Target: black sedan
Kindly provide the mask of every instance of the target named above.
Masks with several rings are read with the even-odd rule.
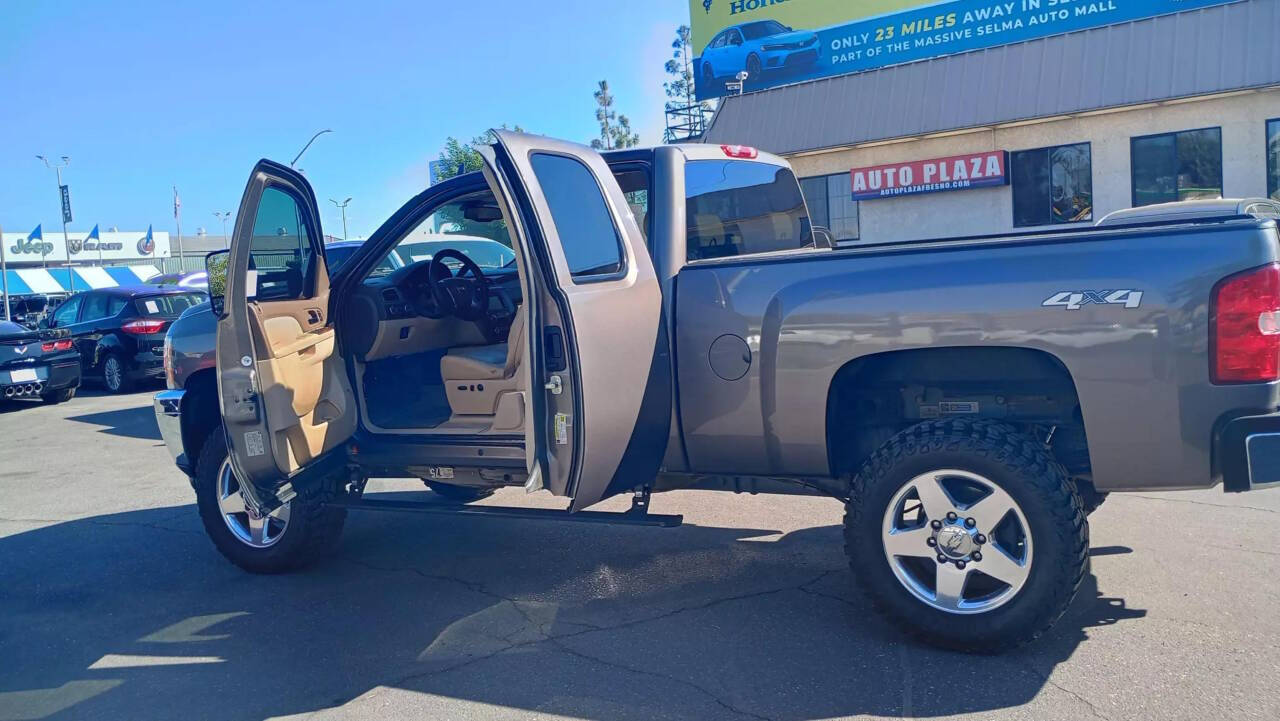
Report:
[[[38,398],[50,403],[60,403],[73,397],[81,380],[81,361],[68,332],[53,330],[32,330],[8,321],[0,321],[0,403],[23,398]]]
[[[146,379],[163,380],[163,343],[168,326],[187,308],[208,300],[205,293],[185,288],[146,286],[95,289],[72,296],[51,314],[46,322],[47,327],[67,330],[80,353],[86,376],[101,379],[106,389],[114,393],[127,392],[137,382]]]

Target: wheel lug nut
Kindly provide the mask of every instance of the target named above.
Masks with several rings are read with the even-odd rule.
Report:
[[[942,554],[938,554],[937,559],[940,564],[945,564],[948,560],[946,556]]]
[[[986,536],[982,534],[978,534],[975,538],[975,542],[979,544],[985,544],[987,540]]]
[[[959,569],[964,569],[966,565],[966,562],[962,560],[957,560],[955,563],[956,568]]]
[[[976,551],[971,554],[972,560],[976,562],[982,560],[982,555],[980,551]]]
[[[931,547],[935,547],[936,545],[936,539],[932,537],[930,537],[926,539],[926,544]]]
[[[964,525],[969,528],[972,528],[976,526],[976,520],[971,517],[965,519]]]
[[[957,520],[958,516],[954,511],[950,511],[946,515],[947,520],[953,522]]]
[[[931,528],[936,530],[942,528],[942,522],[938,520],[934,520],[930,522]]]

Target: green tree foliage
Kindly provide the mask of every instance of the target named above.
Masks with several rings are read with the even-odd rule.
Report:
[[[696,90],[692,64],[691,31],[690,26],[682,25],[677,30],[676,37],[671,44],[672,54],[663,67],[671,78],[662,84],[669,100],[664,104],[668,117],[668,125],[677,124],[678,128],[667,127],[665,142],[674,142],[690,135],[700,135],[705,125],[705,119],[713,110],[708,102],[696,100]]]
[[[496,142],[496,138],[491,130],[464,142],[451,136],[446,139],[444,146],[438,157],[437,180],[444,181],[458,175],[481,170],[484,166],[483,158],[475,148],[481,145],[490,145]],[[454,204],[449,204],[439,210],[439,227],[442,232],[492,238],[501,242],[505,240],[505,226],[501,223],[484,223],[472,221],[463,217],[460,207]],[[511,129],[517,132],[525,132],[521,126],[516,125]],[[501,129],[508,129],[507,125],[503,124]]]
[[[606,150],[633,147],[639,144],[639,135],[632,130],[628,117],[618,114],[614,109],[614,98],[610,91],[607,80],[601,80],[593,94],[597,104],[596,118],[600,125],[600,137],[591,141],[591,147],[598,150]]]

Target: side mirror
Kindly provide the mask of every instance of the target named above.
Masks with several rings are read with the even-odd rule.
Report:
[[[229,250],[219,250],[207,254],[205,260],[205,267],[207,275],[208,292],[212,310],[215,316],[222,317],[224,310],[224,303],[230,256]]]
[[[831,249],[836,246],[836,241],[830,230],[822,226],[813,226],[811,231],[815,248],[822,248]]]
[[[42,318],[38,321],[37,326],[40,329],[48,329],[54,327],[54,323],[51,318],[46,316]]]

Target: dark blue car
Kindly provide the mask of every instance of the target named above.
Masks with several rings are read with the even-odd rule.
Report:
[[[49,403],[59,403],[72,398],[81,380],[81,365],[79,356],[68,333],[55,330],[33,330],[12,322],[0,320],[0,404],[23,398],[41,399]]]

